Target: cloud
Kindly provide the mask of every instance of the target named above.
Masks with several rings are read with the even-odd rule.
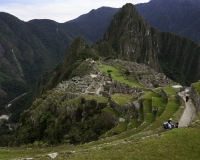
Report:
[[[54,20],[58,22],[65,22],[72,19],[76,18],[81,15],[89,12],[90,10],[99,8],[103,6],[107,6],[111,7],[118,8],[122,7],[125,3],[132,3],[134,4],[147,2],[150,0],[130,0],[125,2],[124,0],[119,0],[114,2],[110,0],[99,0],[101,1],[93,0],[83,0],[85,1],[77,0],[36,0],[32,1],[24,0],[1,0],[0,3],[0,11],[9,13],[17,17],[22,20],[27,21],[31,20],[32,19],[49,19]]]

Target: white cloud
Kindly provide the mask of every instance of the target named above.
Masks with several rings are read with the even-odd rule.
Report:
[[[113,1],[109,0],[99,0],[101,1],[93,0],[83,0],[85,1],[77,0],[36,0],[32,1],[24,0],[1,0],[0,3],[0,11],[9,13],[17,17],[22,20],[27,21],[33,19],[49,19],[54,20],[58,22],[63,22],[76,18],[81,15],[89,12],[90,10],[99,8],[103,6],[106,6],[118,8],[122,7],[124,4],[129,3],[137,4],[138,3],[144,3],[150,1],[148,0],[130,0],[126,1],[122,0]]]

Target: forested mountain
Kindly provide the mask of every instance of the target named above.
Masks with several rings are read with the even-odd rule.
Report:
[[[174,33],[182,36],[187,37],[198,43],[200,43],[200,27],[199,29],[200,21],[200,1],[198,0],[151,0],[150,2],[141,4],[137,4],[136,7],[140,15],[146,20],[149,25],[158,29],[161,31],[165,31]]]
[[[83,15],[76,19],[65,23],[58,23],[54,21],[50,20],[32,20],[28,22],[24,22],[13,16],[9,14],[1,12],[0,15],[0,73],[0,113],[2,113],[5,106],[8,102],[20,95],[27,92],[28,88],[35,83],[37,78],[45,72],[49,70],[63,59],[64,56],[68,47],[74,38],[78,36],[82,36],[86,40],[88,44],[92,44],[100,38],[109,24],[111,19],[118,9],[106,7],[103,7],[96,10],[93,10],[87,14]]]
[[[51,20],[32,20],[28,22],[24,22],[13,16],[5,13],[0,13],[0,28],[1,26],[0,35],[0,73],[1,77],[0,82],[0,109],[1,114],[4,107],[9,101],[26,92],[31,85],[35,82],[39,75],[50,69],[59,62],[61,61],[64,56],[66,51],[73,39],[79,36],[83,37],[89,45],[91,45],[98,40],[102,38],[104,32],[115,14],[120,9],[105,7],[98,8],[100,9],[90,11],[89,13],[81,16],[76,19],[61,24]],[[168,1],[162,0],[151,0],[149,3],[137,4],[136,7],[140,15],[146,20],[149,25],[157,28],[162,31],[172,32],[189,38],[199,43],[199,10],[199,0],[175,0],[177,1],[169,0]]]
[[[141,104],[138,97],[142,94],[141,92],[144,88],[148,90],[160,86],[167,86],[175,84],[173,81],[183,84],[189,84],[198,80],[200,77],[199,71],[200,67],[200,49],[199,45],[189,39],[178,36],[171,33],[161,32],[154,28],[150,27],[142,17],[138,13],[133,4],[126,4],[117,12],[106,31],[102,39],[96,43],[91,47],[80,37],[76,38],[70,46],[63,61],[55,68],[41,77],[37,83],[37,93],[38,98],[32,103],[31,107],[23,112],[20,120],[21,124],[16,133],[16,144],[32,143],[35,141],[41,141],[52,144],[61,143],[66,141],[72,143],[84,143],[96,139],[110,129],[118,119],[111,116],[113,115],[117,117],[124,116],[124,125],[128,125],[132,116],[136,119],[142,115],[137,109],[131,108],[131,104]],[[122,133],[117,129],[110,133],[112,135]],[[180,104],[176,99],[174,106],[178,109]],[[167,76],[157,73],[163,71]],[[174,89],[172,97],[178,91]],[[110,107],[119,113],[114,113]],[[108,117],[105,122],[102,117]],[[118,101],[120,97],[125,101]],[[95,125],[90,125],[92,120]],[[156,94],[159,98],[161,93]],[[123,103],[124,107],[118,105]],[[103,114],[105,110],[107,116]],[[114,58],[107,62],[111,57]],[[97,61],[100,55],[101,59]],[[113,98],[117,95],[117,99]],[[101,128],[102,132],[98,129]]]

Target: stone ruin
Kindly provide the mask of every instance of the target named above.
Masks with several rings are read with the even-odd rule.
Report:
[[[137,81],[147,88],[154,88],[166,86],[170,86],[171,85],[173,81],[166,77],[165,74],[161,73],[158,73],[153,70],[153,69],[148,66],[144,64],[139,64],[135,62],[119,60],[120,59],[116,59],[114,60],[110,60],[105,63],[108,65],[113,65],[117,63],[119,64],[128,70],[129,72],[134,74]]]
[[[57,90],[62,91],[69,91],[79,93],[87,94],[106,97],[108,98],[111,95],[116,93],[123,94],[130,94],[134,95],[142,91],[142,89],[136,87],[132,87],[126,84],[123,84],[119,82],[115,81],[111,78],[107,77],[104,73],[94,68],[89,75],[85,75],[85,76],[81,78],[77,76],[68,81],[64,81],[57,86]],[[108,65],[112,65],[119,64],[125,68],[131,73],[135,75],[135,80],[142,84],[145,88],[149,88],[150,89],[162,86],[168,86],[173,82],[168,78],[164,75],[165,74],[155,72],[155,71],[146,65],[142,64],[139,64],[135,62],[119,60],[120,59],[116,59],[114,60],[102,61],[98,63],[104,63]],[[85,60],[91,62],[91,64],[95,64],[96,62],[89,58]]]

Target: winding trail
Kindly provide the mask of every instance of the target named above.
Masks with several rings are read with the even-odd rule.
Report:
[[[182,115],[180,120],[179,122],[179,126],[180,128],[185,127],[186,127],[193,121],[196,116],[196,110],[194,104],[193,104],[191,99],[189,99],[186,103],[186,97],[185,99],[186,95],[186,92],[184,91],[185,92],[180,92],[179,94],[183,99],[185,102],[185,109],[183,115]]]

